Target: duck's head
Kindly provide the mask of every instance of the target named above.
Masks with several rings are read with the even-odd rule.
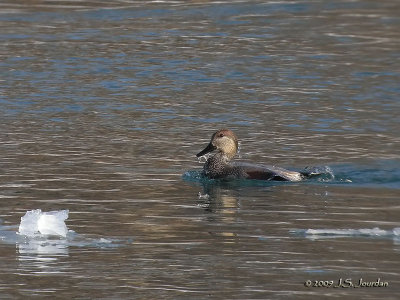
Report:
[[[220,152],[225,155],[228,159],[232,159],[236,155],[238,148],[238,140],[235,134],[231,130],[223,129],[218,131],[212,135],[211,140],[207,147],[196,155],[198,157],[202,156],[212,151],[216,150]]]

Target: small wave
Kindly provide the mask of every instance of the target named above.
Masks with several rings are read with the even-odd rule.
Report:
[[[376,161],[372,161],[366,164],[338,164],[334,165],[335,175],[335,179],[331,183],[340,184],[350,184],[358,186],[389,188],[400,189],[400,165],[398,160],[376,160]]]
[[[9,184],[4,184],[0,185],[0,188],[26,188],[26,187],[28,188],[33,186],[33,184],[29,184],[15,183],[11,183]]]

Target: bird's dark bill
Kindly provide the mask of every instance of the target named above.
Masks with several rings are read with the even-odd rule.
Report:
[[[211,144],[213,143],[209,143],[207,147],[196,155],[198,157],[202,156],[210,152],[211,152],[217,148],[213,145]]]

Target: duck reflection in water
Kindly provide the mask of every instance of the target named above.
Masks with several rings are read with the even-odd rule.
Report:
[[[236,239],[237,233],[232,226],[232,224],[237,224],[239,220],[240,201],[236,194],[238,192],[234,189],[228,189],[220,184],[208,184],[204,182],[203,185],[203,193],[199,192],[198,197],[198,206],[202,207],[207,213],[204,218],[209,222],[220,225],[214,229],[216,230],[208,230],[209,234],[216,237],[225,243],[235,243]]]
[[[216,132],[212,135],[211,140],[207,147],[196,155],[198,158],[214,151],[214,154],[207,158],[203,170],[203,175],[210,179],[252,179],[270,181],[290,181],[297,182],[319,174],[313,171],[307,171],[302,172],[292,171],[277,167],[241,162],[236,162],[232,161],[238,150],[238,140],[235,134],[230,129],[223,129]]]
[[[203,207],[207,211],[211,212],[222,211],[228,211],[228,215],[229,214],[236,210],[240,207],[238,197],[234,194],[236,191],[232,189],[226,189],[220,185],[203,183],[203,193],[201,192],[198,193],[198,201],[199,205]]]

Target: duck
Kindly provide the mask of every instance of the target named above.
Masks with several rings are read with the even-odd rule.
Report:
[[[206,178],[213,179],[246,179],[272,181],[287,181],[296,182],[301,181],[311,176],[312,174],[308,172],[300,172],[288,170],[279,167],[255,164],[254,163],[240,162],[233,161],[238,151],[238,139],[234,132],[228,129],[222,129],[217,131],[212,135],[210,143],[201,151],[196,155],[198,158],[210,153],[214,153],[208,157],[203,168],[203,174]]]

